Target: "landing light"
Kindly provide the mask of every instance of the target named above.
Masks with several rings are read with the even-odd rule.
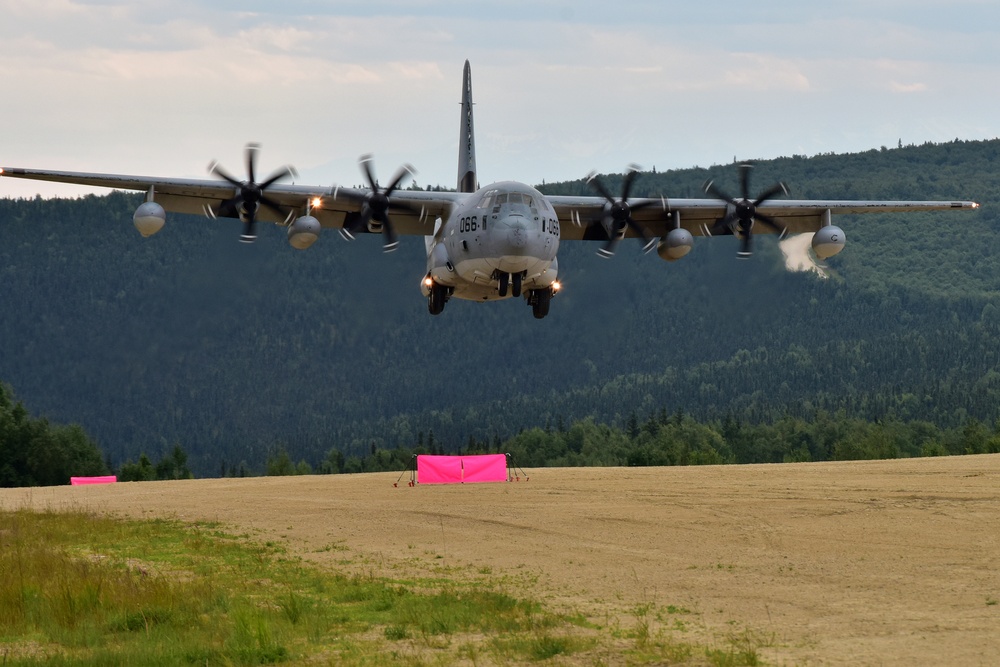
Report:
[[[562,285],[559,281],[554,281],[551,286],[553,292],[557,292],[561,289]]]
[[[322,199],[319,197],[314,197],[311,201],[311,206],[314,210],[315,209],[321,208],[322,203]]]
[[[433,287],[434,283],[433,279],[429,276],[426,276],[423,282],[425,286],[429,287]]]

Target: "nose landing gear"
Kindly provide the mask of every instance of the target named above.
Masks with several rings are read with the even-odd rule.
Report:
[[[520,272],[512,274],[499,272],[495,277],[499,280],[498,292],[501,297],[506,297],[510,287],[512,296],[517,297],[521,296],[522,290],[522,285],[523,273]]]

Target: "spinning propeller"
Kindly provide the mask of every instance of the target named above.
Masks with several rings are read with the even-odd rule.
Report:
[[[398,248],[397,236],[389,215],[389,208],[412,210],[411,207],[398,203],[391,202],[390,197],[399,187],[405,178],[412,177],[416,173],[413,167],[408,164],[404,165],[398,170],[389,186],[385,189],[381,190],[375,178],[372,165],[374,160],[370,154],[360,157],[359,163],[371,190],[361,198],[362,205],[360,213],[360,218],[351,224],[350,229],[346,227],[340,231],[348,240],[353,240],[352,230],[356,231],[374,221],[381,225],[383,237],[383,252],[392,252]]]
[[[260,206],[264,206],[277,213],[283,219],[286,215],[278,203],[266,196],[265,191],[279,180],[296,176],[295,170],[290,166],[281,167],[260,183],[255,182],[255,166],[260,144],[250,143],[245,148],[247,181],[239,181],[227,172],[215,161],[209,165],[209,172],[238,188],[238,194],[222,203],[220,210],[235,208],[244,224],[244,231],[240,238],[241,242],[252,243],[256,240],[255,225],[256,216]],[[207,213],[214,216],[211,208],[206,208]]]
[[[605,207],[602,222],[609,231],[609,241],[597,252],[600,257],[609,258],[614,255],[616,246],[626,229],[630,227],[646,241],[643,251],[647,252],[652,249],[655,239],[651,239],[643,228],[632,219],[632,212],[646,208],[654,204],[654,200],[648,200],[629,205],[628,199],[631,189],[639,168],[635,165],[630,165],[629,170],[623,179],[621,199],[616,200],[606,186],[598,180],[596,174],[592,172],[588,177],[587,182],[609,202]]]
[[[735,234],[741,238],[741,245],[737,257],[746,258],[752,255],[752,227],[755,220],[760,222],[779,234],[779,239],[783,239],[788,232],[777,220],[757,211],[757,207],[780,194],[789,194],[785,183],[779,182],[773,185],[751,201],[749,197],[749,173],[753,165],[744,163],[740,165],[740,185],[742,199],[737,200],[731,197],[715,185],[714,181],[707,181],[704,187],[705,192],[728,204],[726,216],[714,224],[709,231],[711,235]]]

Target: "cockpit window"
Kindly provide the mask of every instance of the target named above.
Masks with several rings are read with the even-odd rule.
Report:
[[[530,194],[515,192],[501,194],[497,198],[497,203],[505,203],[521,205],[526,205],[532,207],[535,205],[533,199]]]
[[[526,206],[531,208],[532,212],[536,212],[539,204],[533,196],[527,193],[515,192],[498,192],[494,190],[486,193],[477,206],[480,208],[488,208],[492,207],[496,209],[501,206],[509,204],[511,205]],[[544,200],[542,202],[544,206]]]

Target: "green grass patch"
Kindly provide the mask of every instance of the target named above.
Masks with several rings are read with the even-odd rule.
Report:
[[[324,571],[288,557],[282,544],[271,541],[258,543],[226,534],[213,524],[188,526],[172,521],[129,521],[77,513],[13,512],[0,512],[0,654],[4,665],[41,664],[138,664],[261,665],[316,658],[339,664],[376,664],[400,654],[418,655],[452,646],[452,640],[471,635],[490,653],[490,637],[528,635],[569,623],[533,602],[517,599],[498,590],[444,581],[402,583]],[[533,654],[565,654],[566,646],[532,647]]]
[[[218,524],[186,524],[164,520],[138,521],[97,516],[81,512],[60,513],[0,510],[0,665],[13,667],[23,665],[258,665],[295,663],[347,665],[556,664],[604,664],[609,656],[628,656],[628,664],[759,664],[754,637],[744,634],[715,651],[676,640],[676,614],[690,614],[686,608],[642,605],[633,610],[635,624],[626,631],[594,625],[584,612],[557,615],[533,600],[509,595],[507,578],[456,572],[447,577],[433,568],[427,579],[402,581],[323,570],[288,555],[283,543],[227,534]]]

